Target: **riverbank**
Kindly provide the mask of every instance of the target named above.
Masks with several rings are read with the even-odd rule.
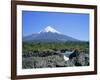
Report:
[[[69,55],[69,60],[66,61],[64,58],[64,54],[60,53],[57,53],[60,51],[52,52],[48,51],[44,53],[44,52],[29,54],[25,55],[25,53],[22,58],[22,68],[24,69],[39,68],[47,68],[62,67],[66,67],[81,66],[89,66],[89,54],[87,53],[81,52],[80,54],[78,50],[74,50],[74,52]],[[67,56],[68,58],[68,55]]]

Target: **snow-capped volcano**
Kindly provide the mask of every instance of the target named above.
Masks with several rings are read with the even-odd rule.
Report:
[[[30,42],[59,42],[72,41],[78,41],[78,40],[71,37],[63,34],[58,31],[50,26],[47,26],[46,28],[42,30],[38,33],[29,35],[30,36],[25,36],[23,37],[23,41]]]
[[[61,33],[50,26],[47,26],[46,28],[39,32],[39,33],[44,32],[48,32],[57,33]]]

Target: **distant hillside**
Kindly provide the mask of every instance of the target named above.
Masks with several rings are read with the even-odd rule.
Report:
[[[60,33],[60,32],[49,26],[47,27],[43,30],[38,33],[27,36],[23,37],[23,41],[28,42],[32,42],[36,41],[41,42],[59,42],[72,41],[80,41],[71,37]]]

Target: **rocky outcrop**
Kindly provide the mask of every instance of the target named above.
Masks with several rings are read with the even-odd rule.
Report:
[[[74,50],[73,52],[69,57],[69,59],[71,59],[78,56],[79,54],[78,50]]]
[[[79,66],[88,66],[89,64],[89,54],[87,53],[82,53],[84,52],[80,53],[79,54],[78,50],[75,50],[69,57],[69,59],[68,63],[72,64],[70,65]]]
[[[89,64],[89,54],[84,53],[80,53],[78,57],[77,58],[77,64],[80,64],[82,66],[88,66]]]
[[[51,67],[49,68],[60,67],[65,67],[80,66],[88,66],[89,64],[89,54],[88,53],[84,53],[84,52],[79,53],[78,50],[74,50],[72,54],[69,56],[69,60],[67,61],[64,60],[63,55],[64,54],[60,54],[57,52],[44,52],[46,53],[42,52],[41,53],[43,54],[38,53],[37,56],[35,53],[33,56],[33,53],[29,55],[24,55],[22,59],[22,65],[23,69],[30,68],[47,68]]]
[[[40,51],[42,52],[38,51],[33,51],[35,52],[31,51],[28,52],[24,52],[22,56],[25,58],[34,56],[32,57],[45,57],[55,55],[60,55],[60,56],[62,55],[58,53],[60,52],[54,51]]]

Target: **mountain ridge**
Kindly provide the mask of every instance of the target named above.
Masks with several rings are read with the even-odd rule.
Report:
[[[63,34],[58,31],[50,26],[47,26],[47,27],[38,33],[32,34],[28,36],[24,37],[23,36],[23,41],[30,42],[38,41],[41,42],[59,42],[72,41],[80,41],[76,39],[69,36]]]

